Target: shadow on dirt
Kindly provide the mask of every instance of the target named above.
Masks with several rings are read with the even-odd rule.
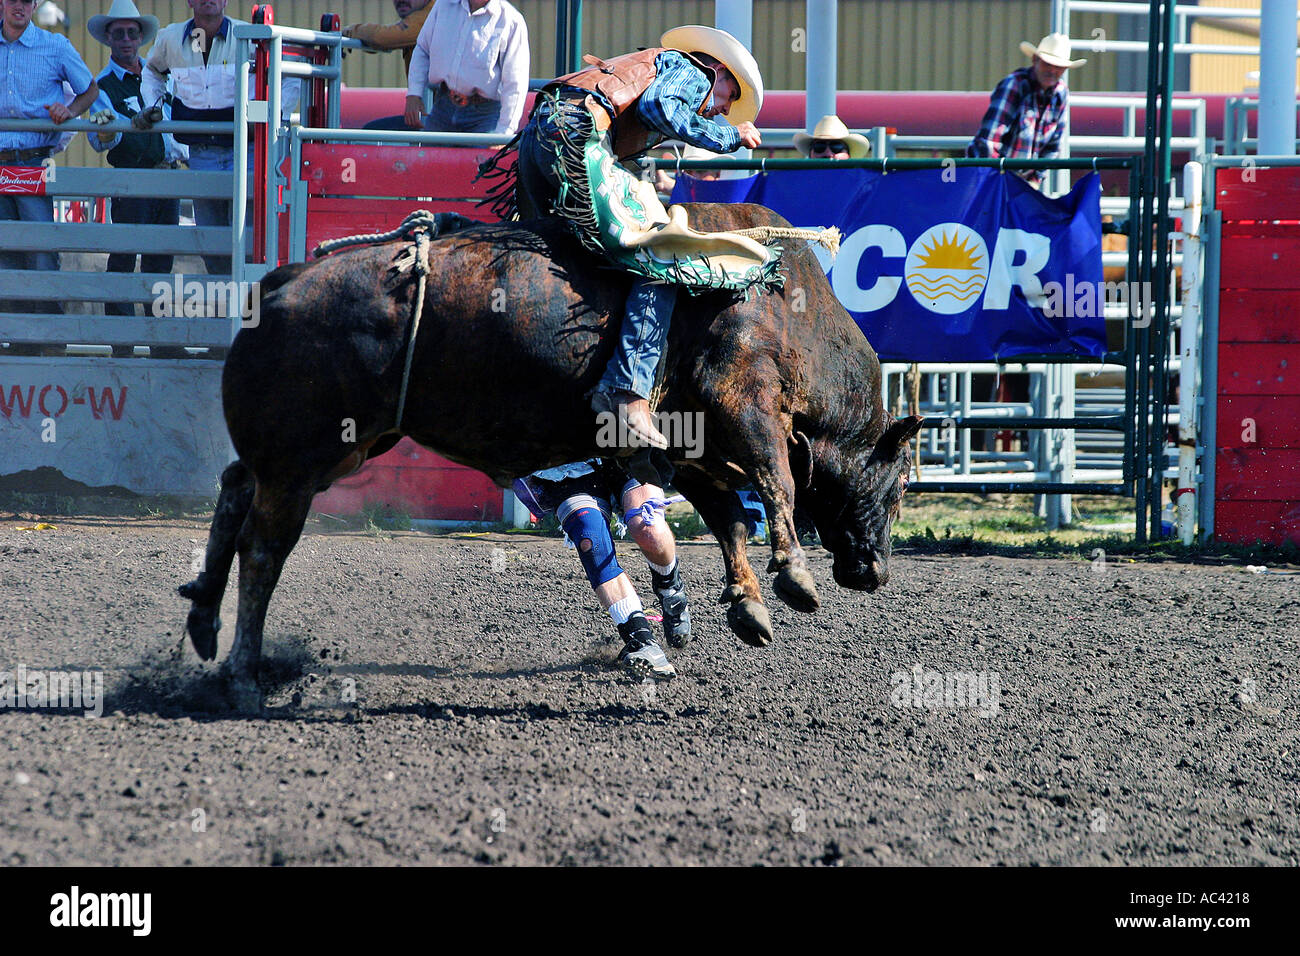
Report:
[[[353,721],[366,716],[413,715],[435,720],[492,719],[515,725],[555,718],[605,724],[635,721],[665,722],[670,716],[652,706],[638,707],[615,704],[581,710],[557,710],[544,703],[503,707],[465,706],[452,703],[415,702],[369,707],[344,697],[321,702],[306,700],[307,682],[373,675],[419,677],[431,680],[453,676],[483,680],[528,679],[567,673],[597,673],[613,666],[614,650],[605,646],[593,648],[579,661],[526,668],[466,671],[446,667],[411,663],[333,663],[324,665],[308,645],[308,638],[293,634],[267,637],[258,681],[267,704],[258,715],[235,712],[229,701],[225,673],[221,667],[199,662],[189,653],[186,639],[129,668],[125,674],[105,688],[103,712],[128,715],[149,714],[167,718],[320,721]]]
[[[187,638],[180,643],[160,651],[130,669],[123,679],[105,690],[105,711],[127,714],[152,714],[169,718],[192,717],[219,717],[225,719],[242,716],[233,712],[228,699],[225,675],[219,666],[199,663],[186,650]],[[315,662],[304,638],[296,634],[269,640],[263,654],[259,682],[265,695],[270,696],[299,680]]]

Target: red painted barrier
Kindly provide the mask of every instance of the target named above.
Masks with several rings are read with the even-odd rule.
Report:
[[[404,437],[394,449],[370,462],[357,473],[335,482],[327,491],[316,496],[313,507],[318,511],[334,514],[355,514],[372,504],[386,504],[416,519],[497,522],[503,518],[503,492],[483,474],[448,460]]]
[[[1215,538],[1234,543],[1300,541],[1300,327],[1295,319],[1300,302],[1300,273],[1294,266],[1300,248],[1300,171],[1296,168],[1254,169],[1245,177],[1240,169],[1220,169],[1216,181],[1216,207],[1224,213],[1220,259],[1220,291],[1215,503]]]

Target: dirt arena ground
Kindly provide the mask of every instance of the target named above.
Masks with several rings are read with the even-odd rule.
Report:
[[[650,694],[612,669],[611,628],[597,611],[574,558],[557,539],[308,532],[291,557],[268,617],[268,713],[252,720],[221,713],[211,673],[181,641],[185,606],[175,595],[207,527],[183,520],[53,518],[54,530],[18,530],[31,521],[0,521],[0,671],[103,668],[108,699],[101,720],[49,709],[0,710],[0,864],[1100,864],[1300,864],[1297,788],[1300,577],[1251,575],[1239,567],[896,554],[891,584],[873,596],[837,590],[825,552],[812,554],[824,608],[803,617],[768,597],[780,636],[769,649],[746,648],[728,632],[720,606],[721,558],[711,540],[683,545],[684,571],[694,599],[696,641],[674,656],[681,677]],[[988,698],[927,692],[958,673],[981,675]],[[639,583],[649,578],[642,562],[619,545]],[[222,655],[236,614],[228,593]]]

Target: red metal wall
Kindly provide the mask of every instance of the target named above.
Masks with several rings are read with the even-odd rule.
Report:
[[[1300,168],[1219,169],[1216,182],[1216,206],[1223,214],[1220,272],[1217,455],[1215,539],[1235,543],[1300,541],[1300,266]]]

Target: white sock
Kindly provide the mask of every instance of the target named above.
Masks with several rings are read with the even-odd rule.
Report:
[[[624,624],[629,620],[632,615],[643,610],[643,607],[638,596],[634,594],[611,605],[608,612],[616,626]]]
[[[647,559],[648,565],[656,572],[663,576],[670,576],[677,564],[677,560],[675,557],[671,564],[666,566],[657,565]]]

